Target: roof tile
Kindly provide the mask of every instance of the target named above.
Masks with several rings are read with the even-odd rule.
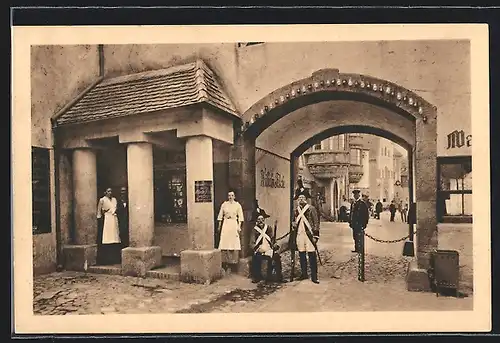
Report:
[[[204,102],[208,103],[234,116],[239,116],[238,112],[225,91],[217,81],[215,74],[201,59],[192,63],[169,68],[127,75],[103,80],[94,87],[57,119],[57,125],[73,124],[159,111]]]

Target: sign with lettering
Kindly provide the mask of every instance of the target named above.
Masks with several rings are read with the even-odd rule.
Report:
[[[207,181],[195,181],[195,202],[197,203],[201,203],[212,202],[212,183],[214,183],[210,180],[205,180]]]
[[[450,149],[461,148],[465,146],[467,147],[471,147],[472,139],[472,135],[466,135],[464,131],[462,130],[455,130],[453,131],[447,135],[447,149]]]
[[[268,170],[265,166],[260,172],[260,184],[262,187],[279,188],[285,188],[285,177],[278,172],[274,172],[273,170]]]
[[[49,149],[36,147],[32,147],[32,228],[33,234],[47,233],[51,233],[51,216],[50,193],[50,158]]]

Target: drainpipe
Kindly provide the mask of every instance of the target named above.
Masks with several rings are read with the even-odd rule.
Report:
[[[102,77],[104,76],[104,48],[103,44],[99,44],[98,47],[99,66],[99,76]]]

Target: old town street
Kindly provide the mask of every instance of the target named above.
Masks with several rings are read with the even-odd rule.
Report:
[[[109,275],[69,272],[55,273],[34,277],[34,313],[42,315],[128,313],[193,313],[216,312],[282,312],[342,311],[471,310],[473,305],[472,268],[472,255],[464,254],[460,255],[461,274],[460,297],[442,296],[436,297],[435,293],[407,292],[405,284],[407,263],[410,258],[402,256],[403,241],[396,243],[378,243],[366,237],[366,254],[365,283],[357,280],[357,257],[352,252],[352,234],[346,223],[328,223],[323,223],[319,247],[323,265],[319,267],[320,284],[316,285],[308,280],[290,282],[283,284],[252,284],[249,279],[238,275],[230,275],[210,285],[187,284],[169,280],[147,279]],[[389,222],[388,214],[384,213],[381,220],[371,219],[366,231],[369,235],[384,240],[398,239],[408,234],[408,227],[397,218],[396,222]],[[288,279],[290,274],[290,254],[286,251],[283,255],[284,276]],[[447,236],[443,235],[440,239],[440,244],[446,244]],[[461,239],[459,235],[455,235],[454,240]],[[464,236],[464,241],[470,240]]]

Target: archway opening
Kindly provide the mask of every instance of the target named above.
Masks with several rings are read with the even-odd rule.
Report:
[[[413,179],[416,203],[414,207],[417,230],[417,253],[418,269],[424,273],[429,266],[431,252],[437,247],[436,196],[436,121],[436,108],[414,93],[405,88],[387,81],[362,75],[341,74],[336,70],[319,70],[309,78],[294,82],[271,93],[255,104],[242,115],[243,123],[236,131],[236,140],[230,156],[230,184],[237,192],[247,218],[250,218],[256,198],[261,206],[275,206],[268,211],[277,216],[279,234],[288,231],[290,224],[290,204],[286,199],[292,196],[292,165],[293,155],[304,142],[330,129],[363,132],[381,135],[407,148],[412,152],[412,165],[415,175]],[[250,255],[249,243],[252,226],[250,222],[243,232],[242,257]],[[331,137],[333,131],[324,134]]]

